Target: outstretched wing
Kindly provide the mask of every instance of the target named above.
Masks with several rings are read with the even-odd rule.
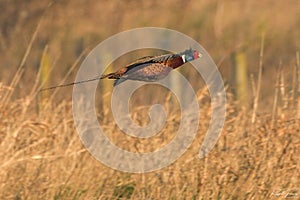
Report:
[[[140,70],[142,68],[149,66],[149,64],[157,63],[161,63],[163,64],[165,63],[169,60],[175,57],[176,57],[180,56],[176,54],[164,54],[166,55],[156,56],[149,56],[143,57],[139,59],[132,63],[131,63],[125,67],[127,69],[125,73],[128,73],[129,71],[134,72],[132,71]]]

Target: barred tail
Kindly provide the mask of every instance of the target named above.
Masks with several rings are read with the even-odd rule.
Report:
[[[115,74],[117,73],[108,73],[110,74],[105,74],[100,77],[100,79],[108,78],[109,79],[118,79],[119,77],[119,76]]]
[[[113,73],[108,73],[110,74],[105,74],[100,77],[100,79],[109,78],[111,76],[112,76]]]

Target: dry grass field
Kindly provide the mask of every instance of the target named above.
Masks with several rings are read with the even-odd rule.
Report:
[[[297,0],[277,1],[266,0],[245,2],[231,0],[195,1],[135,1],[104,1],[81,0],[43,1],[1,0],[0,5],[3,11],[0,15],[0,142],[0,199],[175,199],[300,199],[300,67],[299,63],[300,35],[300,6]],[[75,127],[72,112],[72,87],[58,89],[37,94],[38,88],[75,80],[76,71],[89,50],[111,35],[128,29],[145,26],[158,26],[178,30],[192,37],[205,47],[217,64],[225,82],[227,97],[226,120],[220,137],[214,149],[203,159],[198,159],[198,154],[210,120],[211,108],[209,94],[204,85],[198,85],[198,77],[193,76],[194,71],[184,68],[181,72],[188,77],[197,90],[198,103],[201,105],[199,127],[195,140],[182,157],[168,167],[150,173],[134,174],[113,170],[94,159],[82,144]],[[125,136],[118,128],[112,117],[108,106],[98,109],[99,122],[111,140],[120,147],[135,152],[148,152],[171,141],[180,125],[180,115],[178,104],[168,100],[168,92],[163,91],[160,96],[149,101],[144,105],[140,93],[136,94],[131,106],[132,117],[135,122],[145,125],[149,120],[147,114],[149,106],[157,101],[162,103],[168,112],[167,124],[159,135],[148,139],[137,139]],[[237,91],[239,87],[235,78],[234,72],[240,61],[247,66],[247,102],[241,101]],[[136,56],[134,54],[127,59],[125,57],[117,61],[111,68],[117,68]],[[98,101],[110,97],[111,91],[102,92],[100,87],[97,96]],[[237,62],[236,55],[243,55],[247,58]],[[145,92],[151,92],[151,88],[146,88]]]

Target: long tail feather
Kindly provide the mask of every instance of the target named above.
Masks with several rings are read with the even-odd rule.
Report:
[[[109,78],[114,74],[112,73],[104,75],[103,75],[100,77],[98,77],[90,79],[79,81],[65,84],[54,86],[46,88],[44,88],[38,91],[40,92],[48,90],[51,90],[57,88],[65,87],[74,85],[83,83],[95,81],[100,79]]]

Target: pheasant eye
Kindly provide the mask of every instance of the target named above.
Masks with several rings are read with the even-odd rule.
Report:
[[[194,51],[193,55],[194,59],[199,58],[199,56],[198,51]]]

